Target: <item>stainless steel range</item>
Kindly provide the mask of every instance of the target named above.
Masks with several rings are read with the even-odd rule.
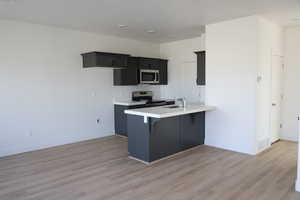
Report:
[[[159,106],[174,104],[174,101],[172,100],[153,100],[153,92],[151,91],[134,91],[132,94],[132,101],[146,101],[146,103],[144,107]]]

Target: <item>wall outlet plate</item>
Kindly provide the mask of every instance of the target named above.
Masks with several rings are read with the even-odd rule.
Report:
[[[257,81],[258,83],[262,81],[262,76],[258,76],[257,79]]]
[[[100,118],[99,117],[96,121],[97,124],[100,124],[101,120],[100,122]]]

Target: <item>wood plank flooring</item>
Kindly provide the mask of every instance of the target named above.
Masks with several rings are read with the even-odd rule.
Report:
[[[115,136],[78,143],[8,157],[0,158],[0,200],[161,200],[278,200],[300,200],[300,195],[294,191],[294,183],[296,178],[297,144],[290,142],[279,142],[273,145],[271,149],[256,156],[251,156],[205,146],[200,147],[167,160],[148,166],[128,158],[127,151],[127,139]]]

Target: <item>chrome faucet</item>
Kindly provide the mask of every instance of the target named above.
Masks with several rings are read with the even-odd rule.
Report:
[[[185,108],[186,106],[186,99],[184,98],[178,98],[177,101],[181,102],[181,107]]]

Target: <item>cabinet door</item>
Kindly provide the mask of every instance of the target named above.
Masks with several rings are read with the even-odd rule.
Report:
[[[127,59],[129,56],[130,55],[122,54],[118,54],[102,52],[91,52],[87,53],[81,54],[83,58],[83,66],[84,68],[93,67],[106,67],[119,68],[123,68],[127,67]]]
[[[157,59],[155,59],[159,61],[159,64],[157,65],[152,65],[154,66],[150,69],[157,70],[159,71],[159,83],[153,85],[167,85],[168,83],[168,60]]]
[[[150,58],[140,58],[140,64],[139,62],[140,69],[157,69],[159,67],[160,63],[160,59]]]
[[[128,110],[128,106],[116,105],[114,107],[114,113],[115,129],[115,133],[118,135],[127,136],[127,121],[126,114],[124,112],[127,108]]]
[[[130,109],[135,109],[145,107],[142,105],[128,106],[118,105],[114,105],[114,114],[115,130],[115,134],[125,136],[127,136],[127,131],[128,133],[127,126],[127,114],[124,113],[125,110]]]
[[[170,117],[172,118],[157,119],[151,118],[150,144],[150,162],[159,159],[176,153],[180,151],[179,124],[179,118],[177,117]]]
[[[119,55],[116,55],[112,56],[112,66],[115,67],[115,66],[117,67],[121,67],[123,66],[128,67],[128,60],[129,56]]]
[[[185,150],[196,146],[204,144],[205,136],[205,112],[200,112],[202,113],[197,113],[186,115],[180,116],[180,138],[181,150]]]
[[[129,57],[128,60],[128,67],[123,69],[114,69],[114,85],[116,86],[137,85],[138,85],[138,61],[137,59],[133,57]]]
[[[150,58],[140,58],[139,64],[139,68],[142,69],[150,69],[152,65],[151,60]]]
[[[97,60],[97,62],[99,66],[110,67],[126,67],[127,65],[127,58],[129,57],[120,55],[108,54],[98,53]]]
[[[199,52],[195,52],[197,55],[197,85],[205,85],[206,83],[206,53],[205,51],[201,51]]]
[[[141,116],[132,115],[128,115],[128,121],[127,119],[128,129],[128,151],[130,156],[134,157],[147,162],[151,162],[150,157],[149,139],[150,135],[150,124],[148,123],[144,123],[144,118]]]
[[[160,70],[159,68],[160,74],[160,85],[167,85],[168,83],[168,60],[160,60]]]

